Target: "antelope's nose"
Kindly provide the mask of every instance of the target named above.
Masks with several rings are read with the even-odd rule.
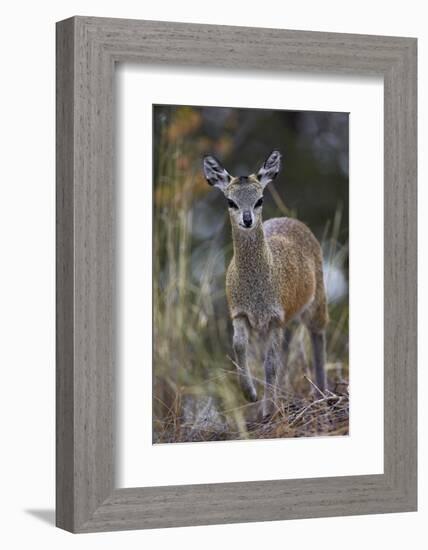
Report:
[[[247,227],[251,227],[252,223],[252,216],[250,211],[244,211],[243,214],[243,222],[246,228]]]

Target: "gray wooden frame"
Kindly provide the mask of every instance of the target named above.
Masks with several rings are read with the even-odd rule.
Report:
[[[416,302],[416,171],[417,149],[416,122],[416,39],[147,21],[76,17],[57,23],[57,450],[57,526],[73,532],[83,532],[287,519],[294,518],[413,511],[417,507]],[[385,288],[384,474],[376,475],[185,486],[117,489],[114,485],[115,434],[114,427],[115,303],[115,218],[113,98],[115,62],[185,65],[252,70],[330,72],[364,75],[380,75],[384,77]]]

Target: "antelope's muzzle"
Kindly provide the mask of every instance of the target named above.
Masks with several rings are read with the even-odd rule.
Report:
[[[244,211],[243,214],[243,223],[247,228],[251,227],[252,223],[252,216],[250,211]]]

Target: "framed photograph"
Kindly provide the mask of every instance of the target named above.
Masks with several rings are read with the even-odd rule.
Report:
[[[57,23],[57,525],[71,533],[409,511],[417,508],[416,249],[416,39],[130,20],[75,17]]]

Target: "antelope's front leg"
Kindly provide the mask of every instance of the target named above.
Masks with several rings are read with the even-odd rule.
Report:
[[[248,365],[247,358],[249,335],[249,329],[247,321],[242,317],[233,320],[233,327],[234,331],[233,340],[233,346],[235,354],[235,360],[238,370],[239,383],[246,399],[253,402],[257,401],[257,394]]]
[[[280,371],[282,336],[283,334],[281,328],[272,328],[268,336],[267,347],[264,361],[265,381],[265,388],[262,411],[263,413],[263,417],[266,418],[273,414],[275,405],[275,398],[277,382],[277,376]]]

